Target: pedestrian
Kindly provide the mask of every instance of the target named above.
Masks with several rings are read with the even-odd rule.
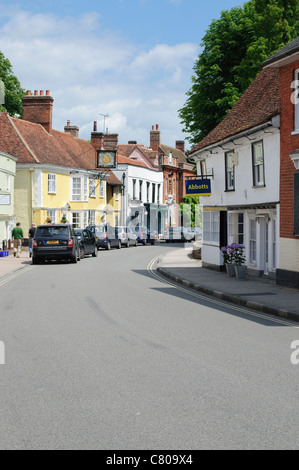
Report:
[[[22,230],[20,222],[18,222],[12,231],[12,237],[14,248],[14,257],[20,257],[22,243],[23,241],[23,230]]]
[[[32,223],[28,233],[29,239],[29,257],[32,257],[32,248],[33,240],[36,229],[36,227],[34,223]]]

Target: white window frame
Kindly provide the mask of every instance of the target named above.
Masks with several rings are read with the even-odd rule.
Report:
[[[263,141],[259,141],[252,144],[252,156],[253,178],[253,186],[256,187],[264,187],[265,185],[265,176],[264,155],[264,148]],[[257,148],[261,148],[261,155],[258,155]]]
[[[116,186],[115,191],[115,201],[119,201],[119,198],[120,190],[119,186]]]
[[[48,193],[51,194],[56,194],[56,189],[57,185],[56,178],[56,174],[52,173],[48,173]]]
[[[51,219],[51,223],[56,223],[57,219],[56,221],[57,215],[57,211],[54,209],[48,209],[47,212],[47,218],[49,217]]]
[[[231,151],[225,153],[225,179],[226,177],[225,185],[225,190],[228,191],[234,191],[235,189],[235,172],[234,157],[234,153],[235,152]]]
[[[96,198],[96,180],[94,179],[89,179],[89,197]]]
[[[99,189],[99,196],[100,198],[104,198],[104,181],[102,180],[100,180]]]
[[[75,211],[71,213],[72,223],[73,228],[81,228],[81,212],[79,211]]]
[[[257,264],[257,224],[255,219],[249,219],[249,258],[250,264],[255,265]]]
[[[219,243],[220,229],[220,212],[218,211],[204,211],[203,214],[203,241],[211,244],[215,244]]]
[[[244,213],[242,212],[228,212],[228,244],[236,243],[239,244],[244,244]],[[243,219],[242,221],[240,220]]]
[[[88,177],[86,176],[75,176],[77,177],[72,177],[71,190],[71,201],[88,201]],[[74,184],[74,183],[76,183],[76,188]]]
[[[95,225],[96,223],[96,211],[94,210],[89,210],[88,213],[88,225]]]

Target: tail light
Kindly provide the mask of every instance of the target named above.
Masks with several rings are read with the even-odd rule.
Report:
[[[107,235],[108,234],[104,233],[104,238],[107,239]]]
[[[124,240],[125,236],[125,233],[123,233],[122,237]]]
[[[74,244],[73,239],[68,239],[67,247],[68,245],[68,247],[72,247]]]
[[[33,247],[36,248],[37,248],[38,244],[37,245],[37,240],[33,240]]]
[[[144,234],[143,236],[143,231],[141,234],[141,238],[143,238]]]

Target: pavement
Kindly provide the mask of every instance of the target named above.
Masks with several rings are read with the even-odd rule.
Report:
[[[162,256],[158,263],[158,272],[164,276],[184,286],[228,302],[246,307],[261,312],[289,319],[295,321],[299,321],[299,290],[277,285],[274,280],[257,277],[248,277],[244,280],[228,277],[226,272],[220,272],[205,268],[203,268],[200,260],[195,260],[192,255],[193,247],[175,249]]]
[[[9,256],[5,257],[0,257],[0,281],[7,277],[16,271],[22,269],[31,264],[31,258],[29,258],[28,248],[23,247],[19,258],[13,256],[13,251],[11,251]]]
[[[245,280],[241,280],[236,278],[229,278],[226,273],[203,268],[200,260],[195,260],[192,255],[193,247],[188,245],[188,247],[180,248],[169,251],[158,260],[157,270],[164,276],[184,286],[228,302],[246,307],[261,312],[285,318],[299,322],[299,290],[276,285],[275,281],[270,279],[249,277]],[[12,252],[8,257],[0,257],[0,282],[14,273],[26,267],[31,264],[31,258],[29,258],[28,249],[24,248],[19,258],[14,257]]]

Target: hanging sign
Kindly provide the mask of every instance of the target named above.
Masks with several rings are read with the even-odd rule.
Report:
[[[210,196],[211,194],[211,183],[210,179],[205,178],[207,179],[197,179],[187,180],[185,181],[186,189],[186,195],[193,196]]]
[[[114,151],[107,151],[103,150],[105,151],[98,151],[97,156],[97,167],[100,168],[115,168],[116,166],[116,152]]]

